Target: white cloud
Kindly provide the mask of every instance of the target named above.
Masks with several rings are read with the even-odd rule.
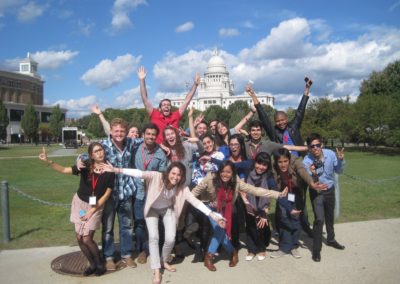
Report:
[[[79,51],[74,51],[66,50],[64,51],[39,51],[32,54],[31,55],[33,59],[39,63],[39,68],[44,69],[55,69],[59,68],[69,62],[75,57],[79,54]]]
[[[219,31],[219,36],[224,37],[231,37],[238,36],[240,34],[238,30],[233,28],[221,28]]]
[[[48,5],[39,5],[32,1],[30,2],[29,2],[25,5],[21,6],[18,12],[17,16],[19,21],[23,22],[27,22],[41,16],[45,11],[48,7]]]
[[[21,5],[26,0],[1,0],[0,3],[0,18],[7,12],[15,7],[17,7]]]
[[[280,109],[287,106],[297,107],[299,99],[304,89],[304,75],[309,76],[313,81],[311,97],[346,98],[348,95],[353,102],[359,93],[360,82],[368,77],[372,71],[379,71],[395,60],[400,60],[400,29],[387,27],[368,27],[368,31],[353,40],[337,41],[331,41],[329,36],[335,32],[322,20],[309,20],[302,18],[295,18],[280,23],[252,46],[244,49],[235,54],[230,54],[224,50],[220,51],[230,73],[230,78],[234,81],[236,94],[241,94],[249,80],[254,81],[254,87],[257,92],[272,93],[276,98],[276,107]],[[159,85],[157,92],[158,96],[183,93],[187,81],[192,82],[191,77],[195,71],[203,73],[206,69],[207,64],[213,53],[211,49],[203,49],[198,51],[191,50],[183,54],[177,54],[169,53],[161,60],[155,64],[153,71]],[[311,43],[309,38],[317,38],[324,41]]]
[[[162,60],[156,63],[153,69],[154,75],[160,85],[160,90],[168,90],[168,92],[174,92],[178,90],[184,90],[187,84],[192,85],[195,72],[200,73],[204,71],[207,63],[212,54],[212,50],[206,50],[198,52],[193,50],[191,50],[186,53],[181,55],[177,55],[169,52]]]
[[[65,108],[68,109],[67,116],[70,117],[80,117],[84,115],[86,115],[90,113],[90,107],[98,102],[96,96],[92,95],[90,96],[84,97],[77,99],[64,100],[60,100],[56,101],[53,105],[60,105],[61,108]]]
[[[87,71],[81,76],[81,80],[87,85],[93,85],[100,89],[104,90],[109,88],[118,84],[128,77],[133,73],[141,59],[141,56],[136,57],[130,54],[127,54],[122,56],[118,56],[115,60],[105,59],[100,62],[93,68]]]
[[[78,20],[77,24],[78,26],[78,33],[83,35],[87,37],[90,36],[91,32],[95,25],[94,22],[90,21]]]
[[[115,0],[111,13],[112,13],[111,30],[111,32],[115,33],[125,28],[131,27],[132,23],[130,17],[129,18],[129,13],[137,7],[141,5],[146,5],[148,1],[144,0]]]
[[[269,35],[258,42],[251,48],[246,48],[240,52],[240,56],[243,61],[254,60],[256,61],[262,58],[274,59],[279,58],[281,59],[286,58],[297,58],[302,57],[311,52],[313,46],[305,40],[310,34],[310,28],[306,19],[300,18],[294,18],[280,23],[277,27],[272,28]]]
[[[183,24],[178,26],[175,30],[178,34],[179,33],[187,32],[193,29],[194,28],[194,24],[191,22],[187,22]]]
[[[143,103],[140,94],[140,88],[139,86],[135,88],[134,88],[124,91],[122,95],[116,97],[115,104],[116,102],[116,107],[123,108],[135,108],[135,107],[139,108],[143,108]],[[149,90],[149,86],[145,86],[148,88]]]
[[[241,25],[246,28],[251,29],[255,29],[256,27],[252,22],[248,20],[249,21],[244,21]]]

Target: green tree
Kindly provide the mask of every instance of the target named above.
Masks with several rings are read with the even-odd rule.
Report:
[[[55,137],[57,142],[59,142],[62,134],[62,128],[64,125],[63,115],[59,105],[57,105],[53,107],[52,112],[49,119],[49,129],[52,136]]]
[[[22,117],[21,122],[21,127],[23,130],[25,135],[31,142],[36,141],[38,132],[39,125],[39,121],[38,116],[36,113],[34,106],[30,103],[25,107],[24,114]]]
[[[224,121],[227,123],[229,123],[230,115],[229,111],[217,105],[212,105],[204,111],[205,120],[209,123],[212,119],[216,119]],[[195,114],[194,117],[196,116]]]
[[[236,101],[228,107],[228,111],[230,115],[229,121],[229,126],[232,127],[233,127],[242,120],[244,116],[245,116],[249,113],[250,109],[249,105],[244,101],[239,100],[237,101]]]
[[[2,101],[0,99],[0,139],[2,140],[6,140],[7,138],[7,127],[9,123],[9,119],[7,114],[7,110],[4,105]]]
[[[104,131],[103,127],[97,115],[93,114],[90,117],[90,119],[87,130],[91,136],[96,137],[96,138],[103,137],[106,135]]]

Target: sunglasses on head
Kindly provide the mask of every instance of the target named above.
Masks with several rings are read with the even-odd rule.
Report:
[[[320,148],[321,147],[321,143],[317,143],[319,144],[312,144],[308,146],[312,149],[315,148]]]

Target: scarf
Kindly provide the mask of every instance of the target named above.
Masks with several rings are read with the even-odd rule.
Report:
[[[230,188],[219,187],[217,194],[217,212],[221,214],[226,220],[226,225],[225,230],[227,234],[229,239],[231,239],[232,217],[232,210],[233,190]]]

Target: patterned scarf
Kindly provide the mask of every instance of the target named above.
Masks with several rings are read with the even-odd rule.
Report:
[[[226,225],[225,230],[229,238],[230,239],[231,239],[232,217],[232,208],[233,190],[230,188],[219,187],[217,194],[217,210],[226,220]]]

